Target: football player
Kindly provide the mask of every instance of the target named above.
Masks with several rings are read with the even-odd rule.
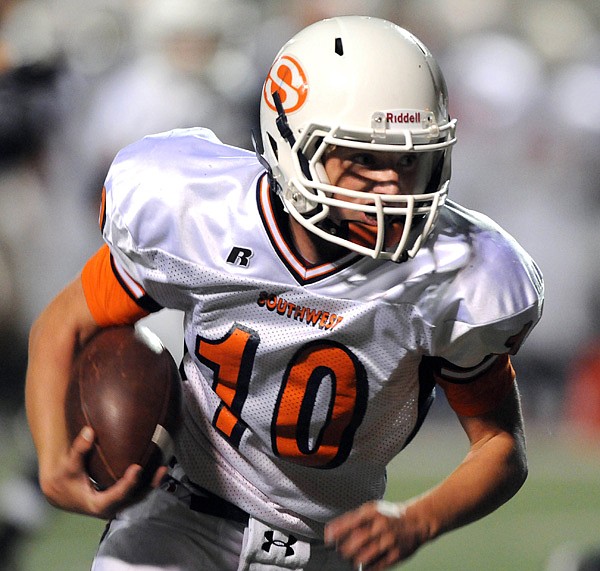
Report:
[[[111,520],[94,561],[94,570],[166,570],[383,569],[407,558],[428,541],[490,513],[516,493],[527,474],[522,416],[511,358],[541,316],[543,285],[538,267],[516,241],[491,220],[447,199],[456,122],[449,118],[445,80],[429,50],[408,31],[381,19],[350,16],[319,21],[299,33],[279,51],[263,86],[257,154],[225,145],[206,129],[194,128],[149,136],[119,152],[107,174],[100,218],[105,244],[87,263],[79,276],[50,303],[33,326],[27,384],[28,417],[39,457],[41,487],[50,501],[60,508]],[[105,491],[94,490],[86,475],[83,461],[95,438],[89,427],[70,443],[63,418],[64,396],[74,351],[99,327],[132,323],[163,307],[185,311],[183,374],[185,421],[177,442],[177,463],[156,473],[153,490],[141,502],[131,503],[140,468],[132,465],[121,480]],[[400,504],[384,502],[387,464],[415,437],[439,386],[465,431],[471,449],[457,468],[436,487]]]

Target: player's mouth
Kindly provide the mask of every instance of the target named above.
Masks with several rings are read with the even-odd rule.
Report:
[[[375,247],[377,240],[377,232],[378,228],[377,215],[362,213],[360,219],[347,222],[348,238],[355,243],[371,248]],[[387,249],[396,247],[402,237],[405,221],[403,217],[395,217],[386,221],[384,239],[384,247]]]
[[[374,213],[362,213],[360,222],[364,223],[364,224],[372,226],[376,226],[377,224],[377,215]]]
[[[356,222],[364,224],[371,226],[376,226],[378,223],[377,212],[359,212]],[[405,218],[404,216],[394,216],[389,214],[384,216],[384,221],[386,228],[392,227],[399,224],[404,224]]]

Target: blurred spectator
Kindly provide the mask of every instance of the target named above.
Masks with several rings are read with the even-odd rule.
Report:
[[[600,547],[587,547],[571,544],[560,545],[550,556],[545,571],[600,571]]]
[[[578,435],[594,443],[598,442],[600,438],[600,337],[587,343],[571,362],[571,366],[567,374],[565,390],[564,419],[568,428]]]
[[[451,0],[441,3],[408,0],[389,7],[388,17],[416,32],[437,55],[445,71],[451,95],[450,113],[458,118],[459,145],[453,153],[453,180],[449,196],[470,207],[487,213],[515,236],[540,264],[545,277],[547,298],[542,325],[534,333],[519,358],[526,415],[546,422],[557,423],[567,365],[585,340],[594,335],[596,324],[592,306],[600,272],[600,259],[594,251],[598,242],[598,181],[600,137],[600,90],[598,18],[600,14],[599,4],[573,0],[527,1],[515,4],[504,0]]]
[[[16,465],[16,471],[0,482],[0,569],[17,569],[13,556],[18,541],[43,525],[47,506],[38,490],[34,456],[23,419],[23,391],[26,366],[27,334],[31,320],[31,301],[39,290],[38,284],[44,281],[44,268],[37,266],[42,236],[49,210],[47,147],[49,139],[60,118],[57,93],[59,81],[64,68],[50,26],[47,12],[42,4],[30,1],[5,4],[1,13],[0,50],[2,57],[0,73],[0,253],[0,363],[0,417],[5,433],[11,434],[2,444],[5,465]],[[12,462],[6,458],[15,454],[17,458]],[[8,442],[11,448],[10,455],[6,449]]]
[[[123,58],[106,69],[99,66],[102,72],[91,78],[95,70],[80,66],[91,88],[82,92],[69,124],[70,147],[79,157],[78,182],[96,207],[104,176],[116,152],[128,144],[146,135],[172,129],[200,125],[210,128],[226,143],[248,147],[250,143],[249,127],[251,120],[244,103],[247,97],[248,79],[252,74],[251,64],[241,46],[235,44],[229,33],[242,17],[249,18],[253,14],[238,0],[142,0],[133,6],[128,14],[116,8],[109,12],[116,26],[106,26],[107,11],[104,7],[104,19],[92,18],[89,10],[80,25],[97,25],[97,35],[109,34],[105,41],[112,41],[116,27],[131,40],[128,49],[123,48]],[[247,137],[241,141],[234,133],[247,132]]]

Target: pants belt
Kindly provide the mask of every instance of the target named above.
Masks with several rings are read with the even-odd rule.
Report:
[[[192,493],[190,500],[190,508],[194,511],[206,514],[213,516],[235,521],[248,526],[249,518],[249,514],[240,508],[226,500],[205,490],[202,490],[202,495]]]
[[[169,476],[163,482],[161,487],[167,491],[176,495],[190,507],[190,509],[196,512],[234,521],[244,525],[248,525],[250,515],[240,508],[228,501],[199,486],[188,481],[184,484]],[[182,488],[186,490],[182,494]]]

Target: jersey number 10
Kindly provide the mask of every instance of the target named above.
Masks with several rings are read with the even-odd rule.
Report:
[[[284,371],[271,423],[271,446],[275,455],[303,465],[319,468],[332,468],[344,462],[351,451],[355,433],[364,416],[368,397],[368,386],[366,370],[356,356],[345,345],[330,341],[314,341],[300,346]],[[247,426],[241,417],[248,394],[256,353],[260,343],[258,332],[236,323],[222,339],[210,340],[197,336],[195,352],[200,361],[213,371],[213,389],[222,401],[213,418],[212,425],[234,446],[238,447]],[[331,388],[326,417],[322,420],[314,438],[309,435],[315,433],[314,409],[319,389],[326,380],[330,380]]]

